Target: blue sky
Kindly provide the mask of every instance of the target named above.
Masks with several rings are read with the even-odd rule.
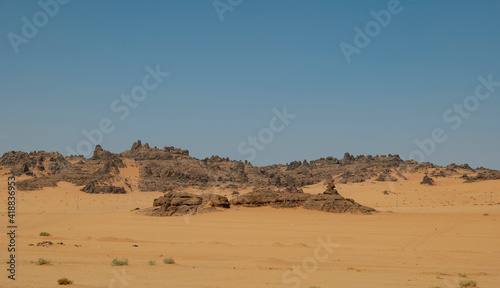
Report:
[[[82,130],[98,129],[101,119],[108,118],[116,129],[102,136],[101,146],[113,152],[126,151],[137,138],[157,147],[173,146],[189,149],[192,155],[199,158],[215,155],[245,160],[249,155],[238,152],[238,145],[268,128],[275,109],[296,115],[284,129],[273,134],[273,139],[257,152],[251,163],[261,165],[330,156],[342,158],[345,151],[353,154],[399,154],[407,160],[414,151],[425,152],[414,143],[430,138],[433,130],[442,129],[447,137],[424,155],[425,160],[442,165],[455,162],[500,169],[500,87],[493,91],[488,99],[476,101],[478,105],[467,118],[461,116],[461,127],[452,130],[453,122],[443,120],[443,112],[475,95],[480,76],[500,82],[500,39],[497,35],[500,24],[500,1],[399,1],[399,14],[391,14],[390,22],[371,37],[369,44],[347,62],[340,48],[342,42],[355,46],[355,26],[364,31],[368,22],[375,21],[371,11],[388,10],[388,1],[273,1],[245,0],[225,12],[222,22],[211,1],[74,1],[58,5],[58,11],[25,43],[17,45],[17,54],[9,37],[11,32],[23,38],[23,17],[33,22],[33,17],[43,9],[36,1],[0,1],[0,126],[0,153],[12,150],[30,151],[35,150],[58,151],[66,155],[68,146],[74,149],[83,141],[88,141]],[[122,119],[110,107],[112,102],[141,84],[148,67],[157,67],[171,74]],[[239,1],[220,0],[226,6]],[[254,149],[247,143],[244,147]]]

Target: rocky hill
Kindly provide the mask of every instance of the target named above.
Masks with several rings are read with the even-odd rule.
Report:
[[[164,199],[155,202],[159,207],[170,201],[197,203],[194,208],[184,207],[180,211],[196,212],[203,209],[198,206],[214,202],[217,197],[209,195],[199,196],[175,194],[194,187],[203,190],[213,188],[234,191],[249,189],[253,191],[232,200],[231,205],[255,206],[302,207],[326,211],[343,212],[351,209],[355,202],[349,203],[349,199],[340,199],[338,193],[312,196],[301,192],[301,187],[321,182],[356,183],[367,181],[405,181],[408,173],[425,173],[427,178],[423,179],[422,184],[434,185],[432,178],[446,177],[463,178],[464,183],[500,179],[500,171],[482,168],[474,169],[466,164],[461,165],[453,164],[443,167],[428,163],[419,163],[413,160],[405,161],[397,155],[367,156],[362,155],[354,156],[346,152],[342,159],[330,157],[322,158],[312,161],[294,161],[289,163],[259,167],[247,162],[237,161],[215,156],[203,159],[198,159],[190,156],[189,151],[172,147],[152,148],[138,140],[130,149],[119,154],[112,153],[97,145],[92,158],[87,159],[82,156],[63,156],[57,152],[34,151],[29,153],[17,151],[6,152],[0,159],[0,165],[9,169],[11,174],[28,176],[29,178],[18,182],[18,189],[23,190],[33,190],[56,186],[58,181],[66,181],[83,187],[82,191],[89,193],[125,193],[133,188],[120,174],[120,170],[127,167],[126,163],[132,163],[139,171],[136,187],[138,191],[159,191],[168,193]],[[169,207],[155,214],[176,214],[178,210]],[[359,207],[355,209],[364,213],[369,211]],[[338,203],[332,208],[327,208],[329,203]],[[225,203],[225,199],[217,199],[217,202]],[[341,201],[344,208],[339,209]]]

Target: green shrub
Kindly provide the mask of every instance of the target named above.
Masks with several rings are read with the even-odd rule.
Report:
[[[51,264],[51,261],[48,260],[43,258],[39,258],[37,262],[36,261],[36,265],[42,265]]]
[[[111,265],[114,266],[121,266],[128,265],[128,260],[129,259],[125,258],[120,259],[116,258],[112,260]]]
[[[173,258],[166,258],[162,260],[164,261],[163,262],[166,264],[174,264],[175,262]]]
[[[475,287],[477,284],[477,282],[472,280],[467,280],[469,281],[462,281],[459,283],[460,287],[460,288],[471,287]]]
[[[68,278],[65,277],[58,280],[58,282],[59,285],[68,285],[73,284],[73,281],[68,279]]]
[[[149,260],[148,265],[152,266],[156,265],[156,262],[153,260]]]
[[[40,232],[39,236],[52,236],[50,233],[46,232]]]
[[[467,274],[463,273],[458,273],[458,276],[463,277],[467,277]]]

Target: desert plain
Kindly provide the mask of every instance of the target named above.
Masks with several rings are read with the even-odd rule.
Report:
[[[8,237],[5,232],[0,236],[2,271],[1,287],[60,287],[56,280],[65,277],[73,281],[72,287],[327,287],[459,287],[461,281],[475,280],[478,287],[500,287],[500,180],[465,183],[459,178],[437,178],[434,186],[420,185],[424,173],[407,174],[405,181],[391,182],[366,181],[361,183],[336,184],[341,195],[378,210],[370,215],[355,213],[329,213],[298,208],[238,207],[219,212],[169,217],[155,217],[142,214],[139,209],[150,207],[154,199],[162,196],[162,191],[138,191],[139,168],[131,162],[124,168],[120,168],[119,175],[130,183],[130,191],[125,194],[88,194],[79,190],[84,187],[62,181],[55,187],[46,187],[40,190],[17,192],[17,268],[15,281],[7,279]],[[3,227],[7,226],[7,205],[8,169],[2,169],[0,179]],[[325,182],[302,187],[305,193],[320,194],[325,188]],[[127,266],[111,266],[113,258],[128,258]],[[230,194],[227,190],[211,188],[209,192],[223,195]],[[35,265],[39,257],[52,261],[47,265]],[[173,258],[176,264],[163,264],[164,258]],[[51,246],[36,246],[43,241],[53,242]],[[192,193],[202,193],[197,189],[184,188]],[[30,176],[19,176],[17,182]],[[39,236],[45,231],[52,236]]]

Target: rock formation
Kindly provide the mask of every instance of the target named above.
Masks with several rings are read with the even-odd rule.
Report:
[[[432,185],[431,177],[461,177],[467,182],[484,181],[500,179],[500,171],[481,168],[474,169],[466,164],[451,164],[445,167],[441,167],[428,162],[420,163],[413,160],[404,161],[399,155],[352,155],[346,152],[341,160],[331,156],[309,161],[293,161],[287,164],[280,164],[258,167],[246,161],[237,161],[215,155],[202,159],[189,156],[189,151],[169,146],[159,149],[137,140],[130,149],[119,154],[112,153],[97,145],[91,158],[87,159],[82,156],[72,156],[64,157],[56,152],[7,152],[0,159],[0,166],[10,169],[10,174],[31,176],[17,183],[19,190],[33,190],[56,186],[59,181],[66,181],[82,187],[89,193],[121,193],[132,186],[112,187],[113,183],[124,183],[119,172],[129,161],[139,168],[139,176],[134,186],[143,191],[180,192],[190,188],[228,190],[228,194],[234,191],[240,191],[241,195],[234,194],[233,205],[249,206],[298,207],[316,207],[328,200],[323,196],[315,199],[303,192],[301,187],[322,182],[334,180],[342,184],[370,181],[406,181],[405,175],[413,173],[425,173],[429,176],[422,183]],[[339,196],[334,187],[321,195]],[[342,198],[328,198],[337,205]],[[249,189],[254,192],[242,194]],[[354,206],[346,202],[349,207]]]
[[[190,215],[198,213],[212,212],[218,210],[230,208],[230,203],[226,197],[214,194],[208,194],[196,195],[184,192],[170,192],[161,197],[154,200],[153,205],[153,210],[148,214],[159,216],[176,216],[189,214]]]
[[[420,183],[420,184],[425,185],[431,185],[429,186],[435,185],[434,182],[434,180],[427,175],[426,174],[423,178],[423,179]]]
[[[66,170],[71,165],[59,152],[53,152],[37,151],[28,153],[19,151],[5,152],[0,159],[0,166],[8,167],[11,168],[11,173],[18,175],[24,174],[31,176],[36,176],[53,175],[58,174]]]
[[[290,193],[292,192],[265,190],[259,190],[248,193],[231,200],[231,204],[235,206],[254,207],[268,206],[276,208],[291,208],[302,207],[311,210],[316,210],[333,213],[360,212],[358,213],[368,214],[375,211],[375,209],[358,204],[353,200],[342,197],[335,188],[334,182],[327,183],[327,188],[321,195],[316,195],[300,192]]]
[[[85,187],[80,190],[84,192],[91,194],[125,194],[126,192],[124,188],[106,184],[101,184],[99,183],[95,180],[91,180]]]

